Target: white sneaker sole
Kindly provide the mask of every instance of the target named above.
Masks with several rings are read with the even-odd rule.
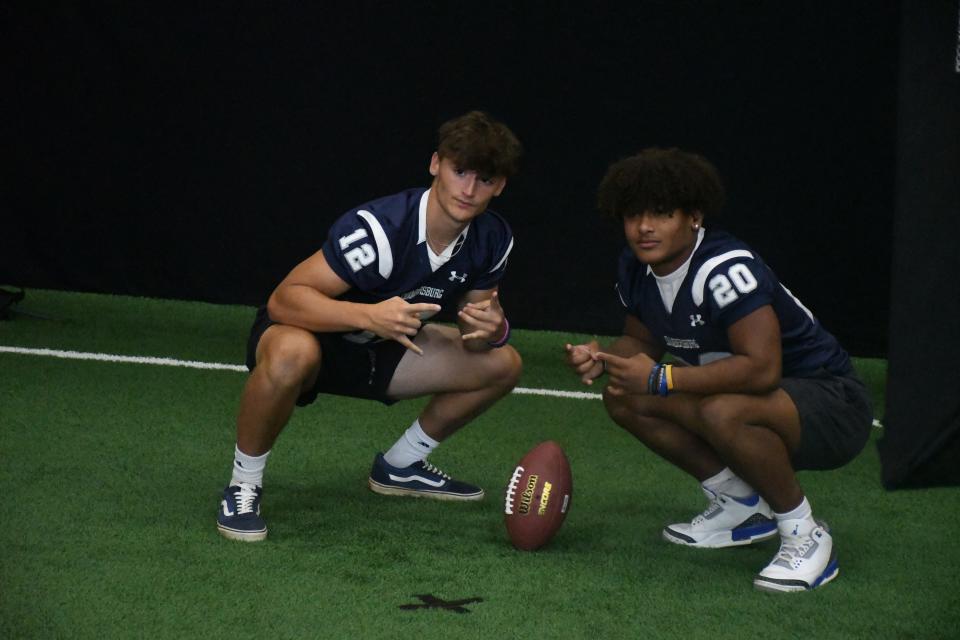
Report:
[[[230,529],[218,524],[218,531],[225,538],[238,541],[249,542],[255,542],[264,540],[267,536],[267,530],[252,532],[241,531]]]
[[[808,583],[800,580],[784,580],[780,581],[760,576],[755,577],[753,585],[756,589],[762,591],[778,593],[807,591],[820,588],[827,584],[837,577],[839,573],[839,568],[835,563],[831,572],[821,577],[819,581],[815,581],[815,586],[811,587]]]
[[[481,501],[484,497],[484,492],[481,490],[478,494],[468,495],[453,494],[423,490],[416,490],[400,488],[384,485],[375,481],[371,478],[368,478],[368,486],[372,491],[381,495],[421,498],[450,501]]]

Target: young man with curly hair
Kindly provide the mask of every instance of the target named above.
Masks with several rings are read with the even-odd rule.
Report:
[[[219,533],[230,539],[258,542],[268,535],[260,510],[264,470],[271,447],[297,406],[311,404],[321,392],[375,400],[389,405],[400,399],[432,396],[419,417],[384,454],[376,454],[368,480],[370,489],[380,494],[454,500],[481,500],[485,492],[479,487],[453,479],[425,459],[440,443],[509,392],[519,379],[522,364],[519,354],[507,344],[511,330],[497,293],[514,240],[506,220],[486,208],[517,172],[522,147],[508,127],[477,110],[441,125],[439,143],[429,162],[432,186],[412,189],[365,203],[344,213],[332,226],[321,249],[292,269],[258,312],[248,342],[247,365],[251,372],[240,401],[232,479],[221,496],[217,521]],[[441,311],[439,318],[456,319],[459,328],[424,322]],[[347,431],[350,425],[327,424],[324,429]]]
[[[607,373],[604,402],[611,418],[659,455],[698,480],[710,506],[689,522],[667,525],[661,533],[667,541],[691,547],[716,548],[750,544],[780,535],[779,553],[754,577],[755,588],[771,591],[800,591],[821,587],[839,574],[832,534],[824,523],[814,519],[811,506],[797,479],[795,470],[838,468],[853,459],[865,445],[872,422],[871,402],[844,349],[786,287],[753,249],[727,233],[703,227],[721,208],[725,192],[714,166],[700,156],[675,149],[650,149],[611,165],[599,187],[598,202],[601,212],[621,220],[628,246],[620,257],[617,289],[627,313],[623,336],[602,349],[596,342],[567,346],[567,362],[587,385]],[[668,352],[672,362],[660,363]]]

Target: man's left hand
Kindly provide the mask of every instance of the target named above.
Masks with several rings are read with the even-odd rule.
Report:
[[[505,331],[505,316],[498,300],[498,292],[494,292],[490,299],[477,302],[468,302],[458,313],[458,317],[466,326],[467,333],[462,333],[463,341],[476,339],[493,342],[501,338]]]

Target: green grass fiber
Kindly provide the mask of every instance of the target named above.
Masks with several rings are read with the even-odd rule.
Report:
[[[298,410],[275,447],[267,470],[263,508],[271,533],[264,544],[242,544],[221,539],[214,526],[219,493],[229,478],[236,406],[246,375],[236,372],[83,361],[0,352],[0,638],[698,638],[956,638],[960,627],[960,549],[950,541],[960,526],[957,489],[884,492],[874,441],[845,469],[799,475],[817,515],[831,523],[838,549],[841,575],[826,588],[808,594],[776,595],[753,591],[752,577],[776,552],[776,543],[716,551],[685,549],[660,540],[662,524],[689,519],[704,506],[696,483],[652,454],[607,419],[599,401],[511,394],[444,445],[431,459],[441,467],[488,489],[483,503],[455,504],[377,496],[365,487],[372,455],[388,447],[417,414],[422,400],[392,406],[324,396],[310,408]],[[252,308],[33,290],[20,308],[47,318],[23,315],[0,325],[0,344],[241,364]],[[546,438],[561,442],[572,464],[575,488],[570,516],[548,548],[532,553],[513,551],[502,523],[502,493],[518,458]],[[525,357],[524,387],[584,390],[562,366],[562,344],[586,336],[517,330],[513,342]],[[447,600],[480,597],[467,615],[441,609],[400,610],[401,605],[419,603],[414,594],[431,594]],[[882,409],[883,360],[856,360]]]

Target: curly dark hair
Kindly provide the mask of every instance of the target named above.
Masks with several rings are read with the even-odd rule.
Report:
[[[440,157],[452,159],[461,169],[472,170],[490,177],[512,177],[518,173],[522,146],[514,134],[507,126],[481,111],[472,111],[444,123],[439,129],[437,150]]]
[[[715,167],[702,156],[674,148],[647,148],[635,155],[620,160],[610,166],[598,189],[598,209],[605,215],[618,219],[639,215],[646,211],[665,213],[679,209],[687,213],[699,211],[706,217],[717,214],[722,207],[725,196],[723,186]]]

